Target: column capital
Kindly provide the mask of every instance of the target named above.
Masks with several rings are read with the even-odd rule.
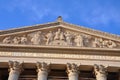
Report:
[[[69,64],[71,63],[67,63],[67,71],[68,75],[70,73],[79,73],[79,68],[78,67],[75,63]]]
[[[104,65],[99,65],[95,64],[94,66],[94,70],[97,80],[107,80],[107,67],[103,66]]]
[[[43,62],[37,62],[36,65],[38,70],[43,71],[44,71],[48,72],[49,70],[49,65],[47,63]]]
[[[36,63],[37,69],[38,75],[37,73],[38,77],[38,80],[47,80],[47,78],[49,70],[49,65],[47,63],[43,62],[38,62]]]
[[[9,68],[10,73],[17,73],[15,72],[20,73],[22,72],[20,71],[23,71],[22,63],[17,61],[10,61],[8,62]]]

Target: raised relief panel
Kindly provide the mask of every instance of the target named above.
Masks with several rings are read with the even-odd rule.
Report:
[[[22,34],[12,35],[1,37],[1,39],[0,39],[2,44],[14,44],[29,45],[40,45],[55,46],[64,46],[79,47],[86,47],[101,48],[119,48],[119,46],[117,42],[107,39],[91,35],[79,32],[78,32],[71,30],[60,27],[57,27],[57,28],[42,30],[26,33]]]
[[[93,43],[92,47],[93,45],[93,47],[106,48],[116,48],[117,46],[117,45],[114,41],[101,38],[96,38],[95,36]]]

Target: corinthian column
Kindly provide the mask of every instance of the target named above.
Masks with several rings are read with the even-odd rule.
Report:
[[[96,65],[95,63],[94,68],[94,70],[96,78],[96,80],[107,80],[107,70],[105,66],[101,65]]]
[[[23,69],[22,68],[22,63],[20,63],[16,61],[9,61],[9,72],[10,70],[8,80],[18,80],[20,74]]]
[[[48,68],[49,68],[47,64],[48,63],[42,62],[44,63],[37,62],[37,70],[38,74],[37,75],[37,80],[47,80],[48,72]]]
[[[67,71],[69,80],[78,80],[79,74],[78,66],[76,64],[72,63],[73,64],[67,63]]]

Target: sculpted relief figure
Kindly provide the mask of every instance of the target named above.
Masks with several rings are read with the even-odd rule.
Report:
[[[107,70],[105,66],[101,65],[96,65],[95,63],[94,68],[94,70],[96,77],[97,80],[107,80]]]
[[[76,46],[78,46],[82,47],[83,45],[83,39],[82,34],[81,36],[80,34],[76,36],[75,40]]]
[[[26,36],[27,35],[23,35],[21,38],[21,44],[26,44],[28,40]]]
[[[66,32],[65,37],[66,35],[66,40],[68,44],[68,45],[72,45],[72,40],[73,36],[69,33],[71,32]]]
[[[3,40],[3,44],[4,43],[8,44],[12,42],[11,37],[9,35],[7,38],[6,36]]]
[[[93,47],[108,48],[113,48],[117,46],[115,42],[110,40],[104,40],[101,38],[95,38],[94,42],[93,43]]]
[[[61,30],[60,27],[57,32],[55,34],[54,40],[65,40],[65,38],[64,34]]]
[[[9,44],[27,44],[31,43],[29,44],[40,45],[50,45],[69,46],[87,47],[103,48],[113,48],[120,47],[118,46],[120,45],[115,42],[111,40],[98,37],[94,37],[87,34],[80,34],[79,32],[79,34],[75,32],[67,31],[66,29],[66,32],[64,28],[63,30],[60,28],[58,28],[57,31],[53,32],[55,31],[49,31],[47,34],[46,31],[44,35],[44,33],[41,33],[41,31],[36,32],[34,35],[32,32],[31,35],[30,33],[31,37],[31,40],[28,35],[29,35],[28,33],[27,35],[22,35],[21,37],[21,34],[19,34],[16,36],[14,35],[8,36],[4,38],[3,37],[2,43]],[[31,36],[32,33],[33,34],[33,36],[32,34]]]
[[[108,40],[103,40],[102,44],[102,48],[106,48],[108,43]]]
[[[7,44],[11,43],[18,44],[26,44],[27,40],[26,36],[24,35],[21,37],[17,37],[17,36],[12,39],[11,38],[10,36],[3,39],[3,43],[7,43]]]
[[[101,38],[95,38],[94,42],[93,43],[93,47],[98,47],[102,48],[103,47],[102,43],[103,45],[103,39]]]
[[[19,37],[14,37],[13,42],[15,44],[20,44],[21,40],[21,38]]]
[[[115,42],[110,40],[109,40],[107,44],[108,49],[109,48],[113,48],[117,46]]]
[[[85,47],[91,47],[92,43],[92,38],[93,40],[92,36],[84,34],[84,38],[83,42]]]
[[[65,37],[64,32],[61,32],[60,36],[60,40],[65,40]]]
[[[42,43],[43,36],[41,32],[42,31],[39,31],[35,34],[34,34],[31,40],[32,43],[37,45]]]
[[[51,30],[46,36],[47,38],[46,45],[48,45],[52,40],[53,42],[54,35]]]
[[[48,41],[50,41],[48,37],[47,40],[46,44],[53,45],[68,46],[67,45],[67,44],[65,40],[65,33],[62,31],[61,30],[59,27],[56,32],[52,34],[51,40],[52,38],[54,39],[50,42]],[[49,34],[49,33],[48,32],[48,34]]]
[[[60,40],[61,29],[58,29],[58,30],[55,34],[54,40]]]

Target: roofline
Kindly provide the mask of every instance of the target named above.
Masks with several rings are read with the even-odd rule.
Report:
[[[9,33],[17,32],[22,31],[26,31],[26,28],[28,30],[35,29],[42,28],[46,26],[49,26],[58,24],[58,26],[60,22],[50,22],[48,23],[42,24],[38,24],[30,26],[25,26],[17,28],[10,29],[6,30],[2,30],[0,31],[0,35],[6,34]]]
[[[106,38],[107,38],[114,40],[118,40],[116,41],[120,42],[120,36],[118,35],[113,34],[109,34],[109,33],[97,30],[91,29],[92,28],[87,28],[83,26],[76,25],[65,22],[61,22],[60,25],[66,25],[70,27],[74,27],[75,29],[75,27],[80,30],[84,32],[85,33],[93,33],[94,36],[98,35],[99,36]]]
[[[108,32],[104,32],[97,30],[96,30],[82,26],[78,25],[76,25],[62,21],[58,22],[60,21],[54,21],[56,22],[51,22],[43,24],[39,24],[31,26],[25,26],[21,28],[17,28],[6,30],[4,30],[0,31],[0,36],[6,34],[15,32],[19,32],[22,31],[20,32],[24,31],[29,30],[27,31],[34,29],[39,29],[40,28],[52,26],[61,25],[65,26],[66,25],[71,27],[75,27],[80,30],[90,32],[88,33],[93,33],[93,34],[95,37],[97,33],[98,36],[101,36],[105,38],[107,37],[108,38],[116,41],[116,39],[119,43],[120,41],[120,36],[118,35],[112,34],[106,33]]]

